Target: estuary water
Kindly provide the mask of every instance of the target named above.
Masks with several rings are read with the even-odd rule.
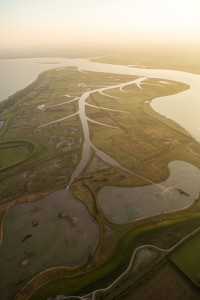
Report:
[[[37,203],[24,203],[10,209],[4,224],[4,237],[2,241],[1,250],[2,281],[1,286],[5,292],[4,299],[9,299],[32,276],[46,268],[61,265],[72,267],[85,264],[96,248],[98,237],[98,227],[82,203],[75,199],[69,190],[63,190],[52,194]],[[188,90],[174,95],[157,98],[151,104],[153,109],[178,123],[183,127],[200,142],[200,75],[177,71],[152,69],[142,69],[123,66],[98,63],[83,59],[45,58],[30,58],[28,59],[14,59],[0,60],[0,102],[34,81],[40,73],[46,70],[68,66],[74,66],[80,71],[84,70],[90,71],[141,76],[147,78],[157,78],[161,80],[172,80],[184,83],[190,86]],[[153,185],[141,188],[129,188],[122,190],[117,187],[105,187],[100,192],[100,205],[106,216],[116,222],[125,222],[164,211],[169,211],[182,208],[192,203],[199,189],[199,169],[189,164],[182,162],[173,162],[169,164],[170,178],[163,183],[163,189],[161,190]],[[82,95],[79,101],[82,108],[80,119],[83,127],[86,150],[82,152],[89,157],[87,148],[89,144],[103,160],[117,166],[114,160],[91,144],[85,113],[85,101],[87,93]],[[74,174],[74,178],[78,176],[85,163],[84,155]],[[110,193],[117,198],[117,203],[105,200]],[[123,212],[121,208],[124,204],[120,200],[123,193],[127,210]],[[149,201],[145,200],[144,194],[152,198],[153,204],[148,205]],[[10,250],[15,247],[17,249],[14,257]],[[120,210],[120,220],[116,216]],[[48,235],[42,233],[47,229]],[[41,254],[45,259],[40,261]],[[56,247],[52,248],[52,240]],[[1,120],[0,126],[3,126],[3,120]],[[130,208],[134,209],[130,215]],[[108,205],[112,204],[111,211]],[[59,231],[61,236],[56,236]],[[34,269],[32,266],[34,261]]]
[[[10,59],[0,60],[0,101],[6,98],[10,95],[23,88],[35,80],[39,74],[43,71],[64,66],[73,66],[81,70],[110,73],[143,76],[149,78],[159,78],[162,80],[173,80],[187,84],[191,87],[183,92],[173,95],[161,97],[153,100],[151,104],[153,109],[165,116],[172,119],[188,131],[196,140],[200,141],[200,75],[180,71],[172,70],[134,68],[126,66],[106,64],[94,62],[86,59],[75,59],[53,58],[27,58],[23,59]]]

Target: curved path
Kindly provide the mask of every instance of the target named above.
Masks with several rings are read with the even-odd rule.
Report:
[[[156,246],[150,245],[144,245],[140,246],[134,250],[133,254],[128,267],[115,281],[111,283],[108,287],[96,290],[91,293],[87,295],[81,296],[70,296],[64,297],[66,296],[60,296],[60,298],[61,300],[68,299],[73,300],[71,299],[90,300],[96,300],[96,297],[99,292],[103,292],[108,291],[116,284],[119,283],[120,279],[127,275],[131,268],[134,262],[135,258],[136,255],[139,250],[146,248],[150,248],[163,252],[169,252],[173,251],[179,246],[194,235],[200,232],[200,227],[199,227],[193,231],[169,249],[163,249]]]

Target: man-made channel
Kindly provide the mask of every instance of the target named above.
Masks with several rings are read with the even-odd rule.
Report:
[[[96,223],[89,214],[85,205],[75,198],[70,191],[65,189],[54,193],[37,202],[19,204],[10,209],[7,215],[4,225],[4,234],[0,250],[0,283],[1,299],[13,299],[13,295],[29,280],[35,275],[47,268],[58,266],[76,267],[85,264],[94,252],[98,242],[98,227]]]

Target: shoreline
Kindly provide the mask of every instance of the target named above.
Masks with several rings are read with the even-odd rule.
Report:
[[[24,90],[29,91],[30,85],[32,89],[33,85],[34,87],[34,83],[37,86],[38,81],[40,77],[40,76],[44,75],[46,71],[45,71],[39,75],[35,82],[34,82],[28,86],[23,90],[21,92],[21,90],[17,92],[12,96],[11,97],[12,100],[14,98],[17,103],[17,101],[21,96],[19,95],[23,95]],[[154,114],[159,114],[159,113],[155,111]],[[89,212],[90,213],[89,209],[88,208],[87,204],[84,205],[86,205]],[[45,193],[45,191],[40,192],[43,193]],[[3,101],[5,103],[4,101],[9,100],[7,99]],[[172,127],[168,125],[171,129]],[[145,222],[145,220],[141,220],[144,222]],[[188,137],[191,139],[191,136]],[[0,107],[1,109],[1,105],[0,103]],[[181,128],[179,125],[177,126]],[[21,199],[21,195],[19,198]],[[5,130],[6,125],[4,128]],[[181,133],[184,134],[182,131]],[[81,201],[83,200],[78,199]],[[26,196],[29,197],[29,196],[30,195]],[[98,238],[101,239],[101,237]],[[0,206],[1,208],[1,203]],[[16,100],[15,98],[16,96]],[[178,132],[180,133],[180,131]],[[11,202],[10,200],[9,202]],[[25,200],[24,202],[26,202]],[[174,128],[173,129],[174,131]],[[88,164],[87,165],[88,167]]]

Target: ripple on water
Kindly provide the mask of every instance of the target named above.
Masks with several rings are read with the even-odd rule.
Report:
[[[181,161],[174,161],[169,163],[170,177],[159,185],[149,185],[145,187],[132,187],[132,188],[108,186],[101,189],[98,196],[100,206],[106,217],[115,222],[124,223],[136,220],[140,218],[147,217],[164,212],[168,212],[184,208],[192,203],[200,190],[200,170],[196,167],[188,163]]]
[[[86,206],[75,198],[70,190],[62,190],[51,194],[41,200],[36,202],[19,204],[9,210],[4,226],[4,236],[0,250],[0,287],[2,299],[10,299],[28,280],[41,271],[50,267],[63,265],[71,267],[85,264],[96,248],[98,236],[98,230],[97,225],[88,212]]]

